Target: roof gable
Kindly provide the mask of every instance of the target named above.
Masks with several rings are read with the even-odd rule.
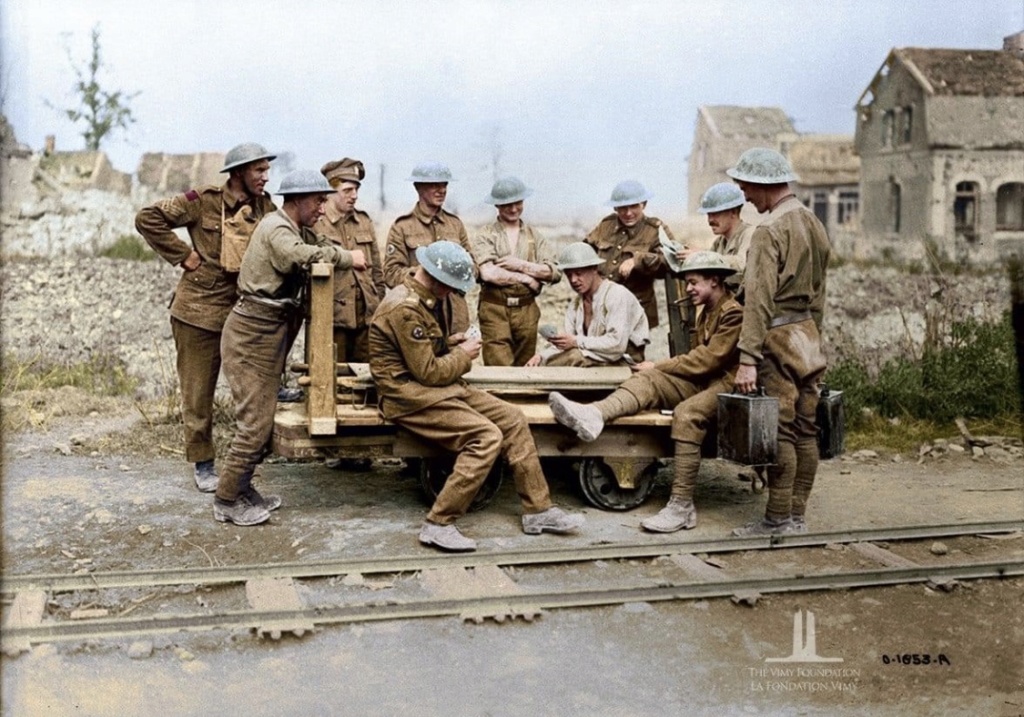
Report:
[[[773,107],[751,107],[720,105],[702,105],[699,112],[714,135],[727,138],[762,138],[774,142],[779,134],[796,133],[792,122],[781,108]]]
[[[907,66],[929,94],[990,97],[1003,96],[1024,96],[1024,60],[1010,52],[999,50],[932,49],[923,48],[901,48],[893,51],[897,58]]]

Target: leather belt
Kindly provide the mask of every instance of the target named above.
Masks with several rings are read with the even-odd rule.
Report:
[[[774,328],[811,319],[812,317],[810,311],[799,312],[786,314],[773,318],[770,324],[770,328]]]
[[[256,299],[256,298],[243,295],[239,299],[233,310],[244,316],[274,321],[286,321],[290,319],[297,307],[287,303],[278,305]]]
[[[496,290],[481,290],[480,301],[487,303],[503,306],[510,308],[522,307],[532,305],[535,301],[535,296],[531,295],[521,296],[506,296]]]

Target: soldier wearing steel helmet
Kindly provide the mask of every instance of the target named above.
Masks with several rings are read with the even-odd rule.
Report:
[[[663,232],[669,241],[675,241],[667,226],[660,219],[644,215],[648,200],[653,196],[641,183],[633,180],[627,180],[617,184],[606,204],[614,209],[614,213],[607,216],[587,235],[585,241],[593,246],[602,260],[600,271],[603,276],[628,288],[639,300],[647,316],[649,327],[653,329],[659,325],[658,311],[653,281],[666,275],[667,264],[659,247],[661,243],[659,234]]]
[[[701,458],[700,448],[709,427],[714,424],[717,414],[717,394],[731,391],[739,356],[737,345],[744,311],[724,281],[736,272],[719,253],[697,250],[687,257],[681,268],[688,294],[695,305],[704,307],[696,324],[694,344],[687,353],[656,362],[645,361],[632,368],[636,373],[606,398],[591,404],[576,403],[555,392],[550,393],[549,402],[556,420],[573,429],[581,440],[592,441],[598,437],[606,424],[616,418],[655,408],[674,410],[671,434],[674,441],[674,478],[670,501],[658,514],[642,521],[641,526],[651,532],[670,532],[696,527],[696,513],[693,498]]]
[[[228,150],[221,172],[229,174],[224,185],[204,185],[143,208],[136,216],[136,228],[153,249],[170,264],[181,267],[182,273],[170,306],[172,333],[175,341],[185,439],[185,459],[194,464],[194,480],[200,491],[211,492],[217,488],[217,477],[214,467],[215,452],[212,433],[214,395],[221,364],[221,334],[227,317],[238,297],[236,284],[242,258],[254,229],[263,217],[273,212],[276,207],[264,189],[274,155],[257,143],[245,143]],[[185,242],[174,232],[176,228],[186,228],[191,242]]]
[[[708,224],[716,236],[710,250],[724,256],[728,265],[735,269],[736,273],[725,280],[742,303],[742,287],[747,255],[755,227],[743,221],[740,216],[741,210],[746,201],[741,190],[733,182],[724,182],[713,185],[705,192],[700,200],[699,213],[706,215]],[[695,250],[685,249],[677,253],[677,259],[684,260]]]
[[[541,312],[536,299],[544,284],[557,283],[562,277],[556,266],[554,253],[544,236],[521,218],[525,199],[533,193],[518,177],[504,177],[494,183],[490,194],[484,201],[497,207],[497,220],[479,230],[473,238],[474,256],[479,263],[481,284],[478,312],[479,324],[483,339],[483,360],[486,365],[503,366],[523,366],[536,352],[538,324]]]
[[[285,175],[277,192],[285,198],[281,209],[262,218],[243,257],[238,280],[239,298],[224,324],[221,349],[225,372],[236,408],[236,431],[222,465],[214,502],[214,519],[244,526],[264,523],[281,504],[279,497],[261,495],[252,485],[254,470],[264,456],[272,434],[279,376],[284,367],[296,315],[302,313],[299,297],[308,267],[315,262],[329,262],[339,269],[365,270],[366,260],[362,250],[347,251],[310,230],[323,214],[327,197],[335,191],[319,171],[297,170]]]
[[[584,242],[575,242],[565,248],[559,258],[557,266],[565,275],[576,296],[567,307],[562,329],[544,337],[552,345],[530,358],[526,365],[571,366],[580,367],[626,365],[642,361],[650,336],[646,314],[636,297],[625,287],[602,277],[599,268],[603,262],[592,246]]]
[[[390,228],[386,242],[383,269],[385,283],[389,288],[401,285],[409,271],[417,266],[416,249],[440,240],[448,241],[461,245],[472,257],[472,249],[468,235],[461,219],[443,208],[449,182],[454,181],[451,171],[445,164],[431,161],[418,164],[406,180],[412,182],[418,196],[417,202],[410,213],[398,217]],[[470,322],[469,310],[465,298],[455,294],[442,303],[449,319],[449,327],[458,337],[469,328]]]
[[[454,346],[450,342],[451,331],[441,304],[452,293],[464,294],[475,285],[475,266],[470,254],[457,244],[442,240],[416,248],[417,267],[384,299],[373,318],[370,329],[370,369],[381,399],[380,409],[386,419],[455,455],[455,466],[429,512],[419,534],[420,543],[448,551],[470,551],[476,548],[475,541],[461,534],[454,522],[466,512],[500,454],[508,463],[524,508],[521,527],[529,534],[573,532],[583,524],[583,516],[569,515],[552,505],[528,422],[518,408],[488,393],[472,387],[462,379],[481,350],[481,338],[471,337]]]
[[[363,162],[346,157],[323,165],[321,172],[335,191],[328,199],[324,214],[313,227],[316,233],[326,237],[335,244],[347,250],[361,250],[367,259],[368,271],[348,271],[336,273],[334,280],[334,340],[337,362],[368,362],[368,324],[386,290],[383,278],[381,255],[372,219],[367,213],[356,208],[360,186],[365,174]]]
[[[768,148],[754,148],[743,153],[734,167],[726,171],[758,211],[769,215],[755,230],[748,256],[745,285],[746,305],[739,343],[740,363],[734,385],[739,392],[753,392],[760,383],[768,395],[779,398],[779,437],[776,464],[768,469],[769,498],[763,518],[732,531],[738,535],[760,535],[806,531],[805,513],[818,465],[817,431],[815,423],[820,379],[827,366],[819,334],[825,301],[826,275],[831,246],[823,224],[793,195],[788,183],[797,179],[785,157]]]

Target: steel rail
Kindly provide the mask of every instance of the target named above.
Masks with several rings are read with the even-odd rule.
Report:
[[[259,628],[268,624],[298,621],[320,625],[434,617],[474,615],[533,616],[541,610],[599,606],[637,602],[653,602],[688,599],[720,598],[745,593],[762,594],[832,590],[959,579],[1012,578],[1024,575],[1024,561],[1004,561],[935,566],[904,567],[767,578],[741,578],[710,582],[690,581],[652,587],[619,587],[516,594],[456,599],[366,603],[346,606],[310,607],[294,610],[266,611],[227,611],[209,614],[163,615],[135,618],[104,618],[8,628],[4,630],[4,639],[14,641],[47,642],[109,638],[218,629]]]
[[[278,577],[305,578],[327,577],[354,573],[371,574],[414,572],[436,568],[471,567],[490,565],[514,566],[584,562],[606,560],[652,558],[670,554],[719,553],[815,546],[872,541],[894,541],[982,534],[994,534],[1024,531],[1024,520],[960,524],[949,524],[854,530],[792,535],[688,541],[672,541],[644,544],[605,544],[580,547],[453,554],[425,553],[421,555],[370,559],[291,562],[257,565],[99,572],[78,575],[54,574],[0,576],[0,593],[8,594],[30,589],[54,592],[122,587],[152,587],[164,585],[200,584],[208,585],[244,582],[250,579]]]

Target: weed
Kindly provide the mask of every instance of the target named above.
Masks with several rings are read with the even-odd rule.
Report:
[[[108,258],[135,261],[154,261],[157,255],[152,250],[142,239],[135,235],[127,234],[122,234],[111,244],[98,252],[98,256]]]

